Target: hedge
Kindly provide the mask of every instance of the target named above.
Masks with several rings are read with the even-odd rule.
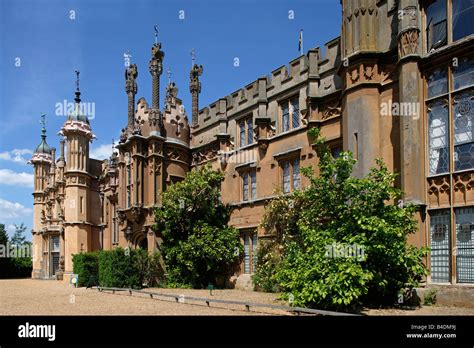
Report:
[[[73,255],[72,262],[73,260],[73,272],[78,275],[78,282],[77,286],[82,287],[84,286],[89,287],[98,285],[99,275],[99,252],[85,252]]]
[[[106,287],[131,288],[142,288],[143,276],[139,266],[139,260],[143,257],[143,253],[147,253],[146,251],[139,249],[131,249],[125,250],[121,248],[107,251],[101,251],[99,254],[99,282],[101,286]]]
[[[164,275],[164,272],[161,266],[159,253],[148,255],[147,251],[140,249],[129,249],[117,248],[113,250],[104,250],[73,255],[73,269],[74,273],[78,274],[78,286],[92,286],[99,285],[103,287],[131,288],[138,289],[143,287],[143,285],[152,286],[157,285]]]

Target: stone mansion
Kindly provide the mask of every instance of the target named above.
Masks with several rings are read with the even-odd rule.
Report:
[[[354,175],[363,176],[373,166],[376,158],[382,157],[390,170],[398,174],[396,185],[404,191],[403,201],[417,204],[418,232],[410,237],[409,243],[432,248],[427,261],[430,272],[428,283],[474,284],[474,23],[474,3],[466,0],[341,0],[342,12],[340,36],[326,43],[324,48],[315,48],[203,108],[199,106],[200,76],[205,73],[202,66],[194,64],[189,74],[189,91],[192,97],[191,116],[185,112],[174,82],[167,83],[165,98],[160,97],[160,83],[165,55],[159,42],[152,46],[148,70],[152,77],[151,101],[136,97],[139,66],[132,64],[125,70],[125,90],[128,100],[127,116],[116,151],[108,160],[100,161],[89,157],[89,145],[94,136],[88,118],[80,112],[81,93],[78,86],[75,93],[76,109],[68,117],[60,131],[61,137],[58,153],[46,143],[46,131],[43,125],[41,140],[31,159],[34,170],[33,278],[67,279],[72,272],[72,255],[80,252],[119,247],[145,248],[151,252],[160,248],[161,234],[152,228],[154,221],[153,208],[160,206],[161,194],[168,186],[183,179],[190,170],[208,163],[223,172],[222,201],[234,207],[230,223],[239,229],[245,254],[237,276],[240,283],[247,284],[254,269],[258,240],[269,236],[259,226],[266,203],[273,197],[276,187],[287,193],[310,184],[300,173],[301,167],[317,167],[318,159],[307,133],[310,128],[319,127],[335,157],[341,151],[351,150],[357,160]]]

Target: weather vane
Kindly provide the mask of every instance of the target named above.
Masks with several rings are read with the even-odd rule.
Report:
[[[46,114],[44,113],[42,113],[40,117],[41,117],[40,123],[40,125],[41,123],[44,128],[46,123],[45,118]]]
[[[192,66],[194,66],[195,62],[196,55],[195,54],[195,50],[193,47],[190,52],[192,59]]]
[[[79,89],[79,78],[80,72],[79,70],[75,70],[76,76],[76,87],[78,91]]]
[[[158,25],[155,24],[154,27],[155,35],[154,33],[155,37],[155,44],[158,44]]]

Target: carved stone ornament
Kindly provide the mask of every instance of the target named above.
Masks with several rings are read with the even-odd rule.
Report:
[[[136,223],[140,223],[142,220],[144,216],[142,207],[134,206],[131,210],[132,218]]]
[[[408,30],[402,33],[399,39],[399,46],[398,44],[399,52],[399,57],[401,58],[411,54],[416,54],[418,49],[419,33],[417,29],[411,29],[413,30]]]

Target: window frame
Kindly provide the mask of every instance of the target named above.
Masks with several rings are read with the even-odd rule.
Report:
[[[296,129],[300,128],[302,125],[301,119],[301,115],[299,99],[299,93],[290,97],[286,98],[278,102],[279,107],[280,133],[284,133]],[[295,118],[294,112],[293,101],[296,101],[298,106],[297,113],[298,111],[298,120],[296,126],[294,123]],[[285,115],[283,111],[284,107],[288,107],[288,129],[285,129]]]
[[[258,231],[255,229],[241,229],[241,240],[244,247],[244,253],[241,266],[241,270],[242,274],[254,274],[257,263],[258,258],[257,254],[258,240]],[[246,254],[245,249],[245,243],[247,239],[249,243],[248,246],[249,251],[248,254],[249,258],[248,265],[248,272],[246,269],[246,263],[245,258]]]
[[[295,156],[291,156],[279,159],[279,167],[280,187],[285,195],[297,190],[301,189],[301,159],[299,155]],[[289,191],[285,191],[285,166],[287,163],[289,166]],[[294,177],[295,173],[294,169],[296,160],[298,163],[298,174],[299,178],[298,183],[298,187],[295,187],[295,179]]]
[[[454,11],[453,0],[425,0],[422,6],[422,16],[423,36],[423,40],[424,52],[428,53],[450,45],[464,38],[474,34],[474,33],[462,37],[455,40],[454,37],[454,24],[453,19]],[[429,6],[433,4],[438,1],[443,1],[445,5],[446,20],[444,20],[446,23],[446,43],[438,47],[432,49],[429,47],[428,24],[428,15],[427,10]]]
[[[249,168],[251,169],[242,170],[240,173],[240,193],[241,201],[245,202],[249,202],[257,199],[258,186],[257,185],[257,174],[255,168]],[[245,195],[245,181],[247,181],[247,198]],[[253,183],[255,187],[255,193],[253,190]]]
[[[236,121],[237,125],[237,131],[238,147],[240,148],[251,145],[255,143],[254,135],[253,122],[253,115],[247,115],[247,116],[240,118]],[[243,126],[243,133],[242,130],[242,124]]]
[[[474,170],[474,166],[468,169],[462,169],[456,170],[456,164],[455,155],[457,147],[463,145],[470,143],[474,144],[474,124],[473,129],[472,141],[459,144],[455,144],[455,134],[456,106],[455,101],[457,97],[467,93],[472,93],[474,97],[474,81],[471,85],[466,85],[456,89],[454,83],[455,71],[449,59],[445,63],[438,65],[436,68],[428,70],[424,73],[424,83],[425,87],[424,98],[424,103],[426,119],[425,123],[426,127],[426,173],[427,178],[445,175],[451,175],[465,171],[469,171]],[[441,103],[447,106],[447,136],[448,171],[437,173],[431,173],[430,150],[430,138],[429,109],[431,105],[435,105]],[[428,92],[429,84],[428,86],[429,77],[439,69],[446,69],[446,91],[437,95],[429,97]],[[459,58],[458,63],[466,59],[471,61],[474,67],[474,55],[470,54]]]

